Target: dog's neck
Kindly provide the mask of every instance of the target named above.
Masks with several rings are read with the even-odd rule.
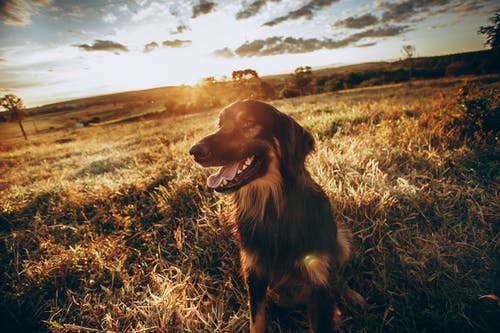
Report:
[[[282,215],[284,203],[283,190],[283,180],[279,168],[277,158],[272,158],[268,170],[264,176],[255,180],[243,187],[234,194],[234,202],[237,215],[239,219],[249,219],[259,221],[264,221],[267,213],[278,217]],[[272,209],[274,210],[271,212],[267,210]]]

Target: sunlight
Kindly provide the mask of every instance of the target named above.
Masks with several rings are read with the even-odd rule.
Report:
[[[196,82],[200,79],[200,73],[195,66],[181,66],[181,64],[190,61],[194,61],[186,53],[181,50],[170,50],[167,52],[162,50],[149,54],[123,54],[119,56],[104,54],[98,59],[91,62],[87,77],[88,80],[111,86],[114,89],[120,90],[141,89],[159,86],[185,84],[192,84]]]

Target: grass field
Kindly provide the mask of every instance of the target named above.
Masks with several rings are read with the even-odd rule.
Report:
[[[239,272],[238,246],[231,236],[231,227],[227,222],[229,198],[213,193],[204,184],[209,171],[196,166],[188,154],[189,146],[214,129],[218,109],[194,114],[103,126],[53,131],[32,135],[28,143],[4,130],[9,124],[0,124],[0,165],[0,314],[2,332],[244,332],[249,330],[245,291]],[[343,273],[350,286],[365,297],[369,306],[364,310],[342,306],[341,332],[467,332],[500,330],[500,250],[498,245],[500,214],[498,132],[467,131],[472,125],[460,114],[464,104],[458,93],[465,82],[440,80],[349,91],[270,102],[313,132],[317,145],[307,162],[308,168],[330,197],[336,218],[354,230],[354,257]],[[303,309],[289,311],[269,306],[269,332],[308,332]],[[475,81],[475,95],[496,88],[488,100],[497,109],[499,80],[491,79]]]

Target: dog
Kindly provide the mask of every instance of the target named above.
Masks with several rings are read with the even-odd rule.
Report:
[[[250,333],[264,333],[266,328],[266,306],[268,298],[280,306],[306,305],[311,332],[334,332],[334,313],[337,298],[345,296],[360,304],[364,301],[359,294],[340,282],[339,270],[351,256],[351,234],[347,228],[335,223],[331,205],[324,191],[311,177],[305,166],[306,157],[315,147],[313,136],[289,116],[279,111],[269,104],[255,100],[243,100],[234,103],[224,108],[219,116],[218,131],[205,137],[191,148],[189,152],[197,163],[204,167],[221,167],[218,171],[207,178],[207,186],[221,193],[233,194],[235,235],[240,245],[241,272],[247,289],[250,314]]]

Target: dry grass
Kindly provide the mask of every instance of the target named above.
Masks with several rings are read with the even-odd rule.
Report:
[[[0,142],[0,164],[3,171],[0,186],[1,285],[0,318],[7,331],[99,332],[243,332],[248,330],[245,292],[239,273],[237,246],[231,236],[231,226],[226,223],[227,199],[208,190],[204,184],[208,172],[196,166],[187,153],[191,144],[214,128],[217,109],[206,113],[139,122],[41,134],[26,144],[15,140]],[[369,305],[365,311],[343,307],[342,332],[494,331],[500,328],[498,297],[500,290],[498,235],[499,221],[498,142],[486,144],[461,137],[447,126],[456,112],[459,82],[434,81],[277,101],[272,104],[294,117],[314,134],[318,146],[307,162],[311,173],[327,191],[338,219],[348,224],[355,233],[355,256],[344,272],[349,284],[367,298]],[[302,310],[290,312],[270,307],[270,332],[307,332]]]

